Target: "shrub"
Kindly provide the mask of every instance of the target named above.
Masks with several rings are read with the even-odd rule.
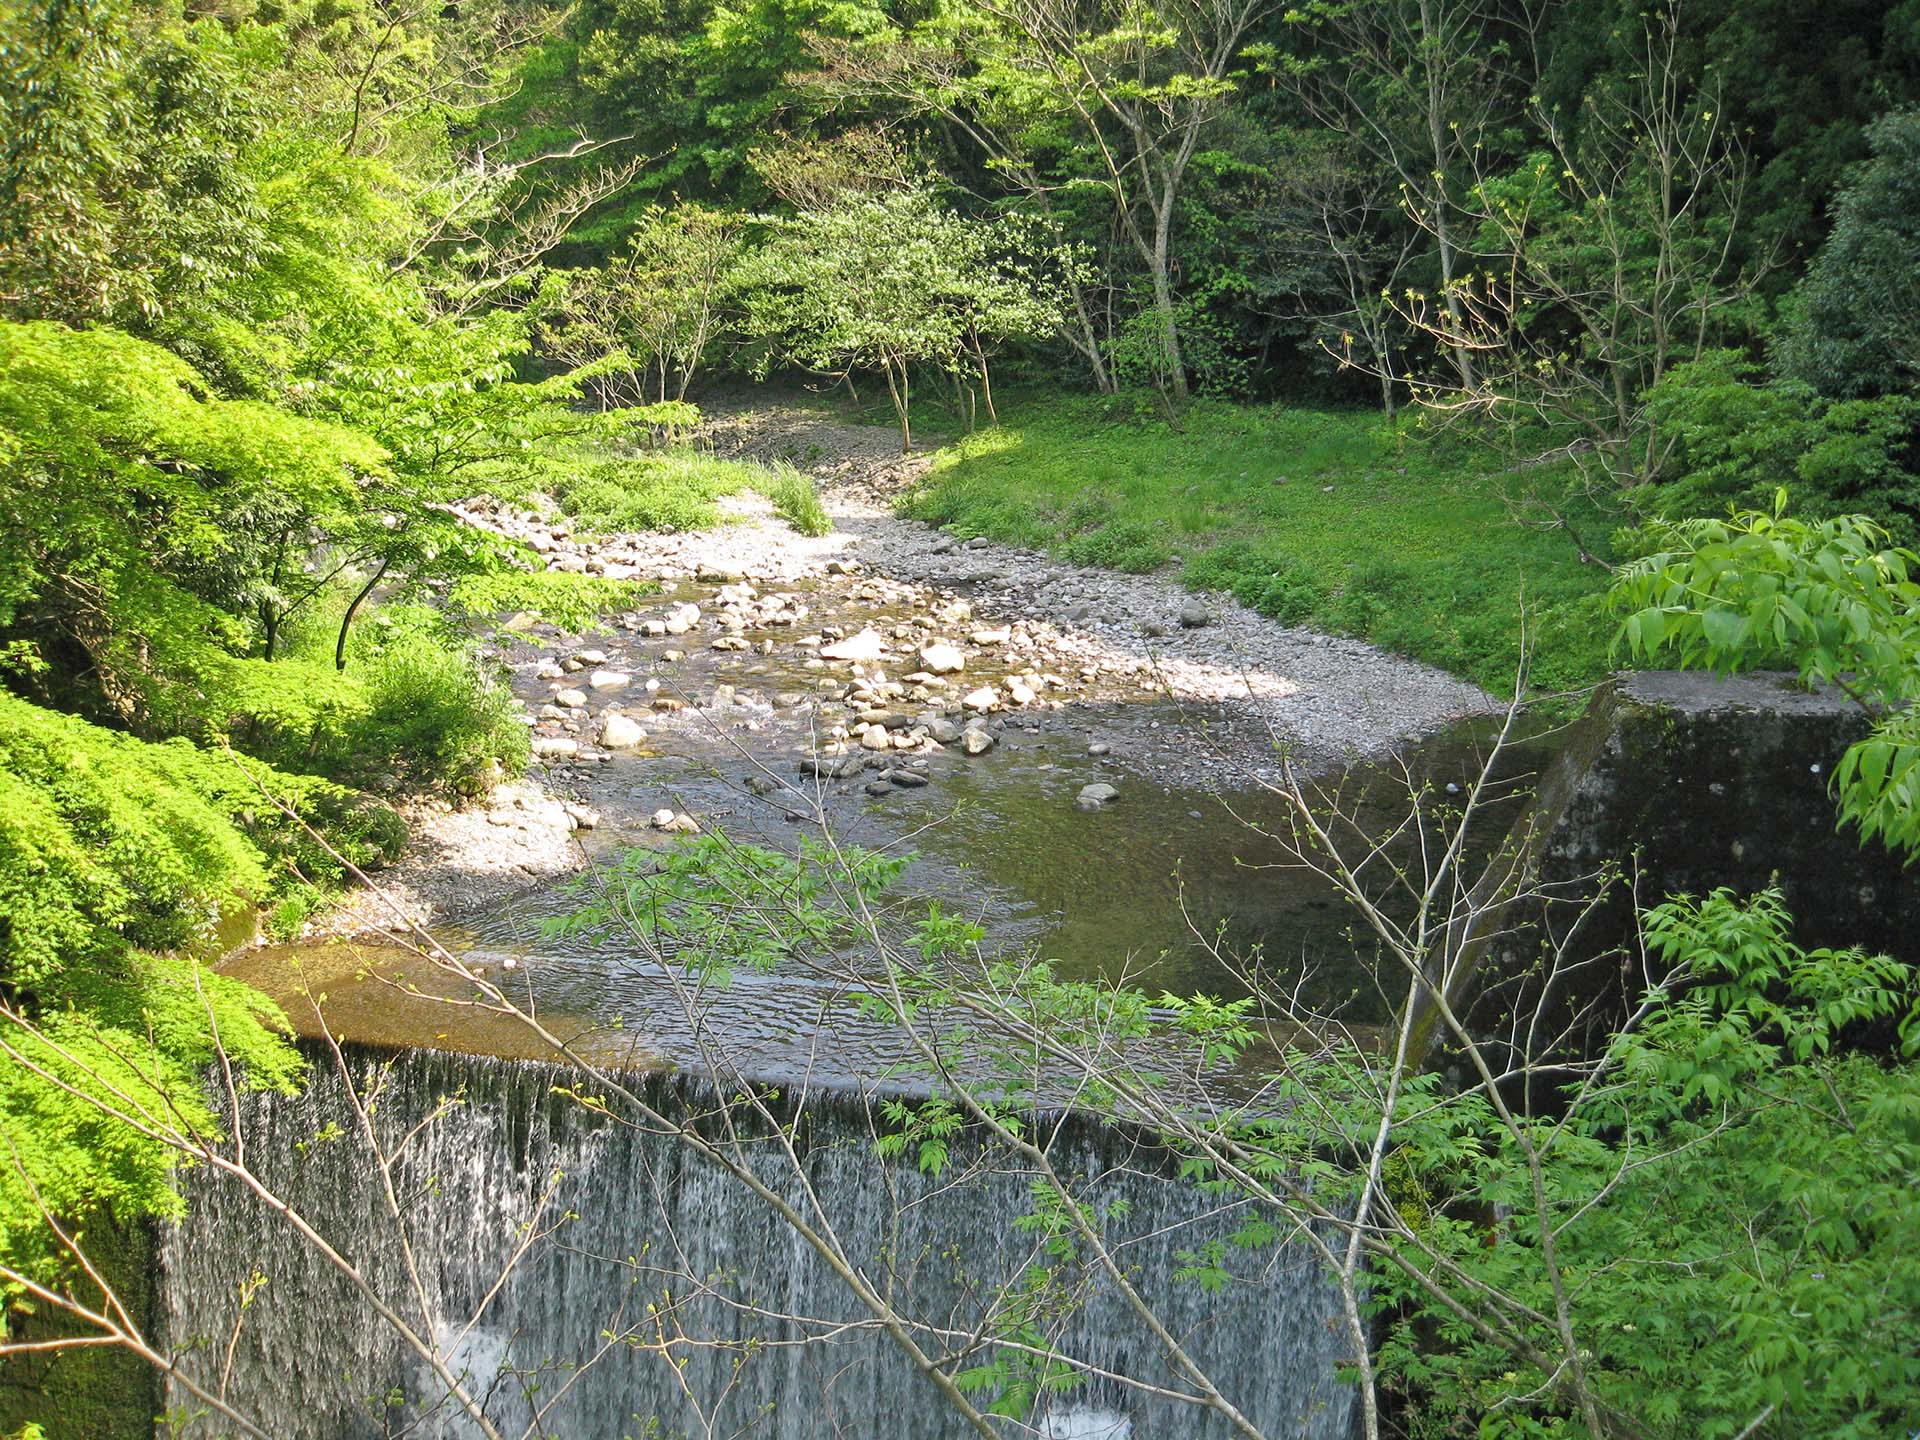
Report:
[[[1172,553],[1163,530],[1139,520],[1124,519],[1111,521],[1095,529],[1074,535],[1059,547],[1060,557],[1074,564],[1103,567],[1131,573],[1148,573],[1168,563]]]
[[[361,759],[392,765],[407,778],[423,783],[463,785],[494,761],[512,775],[524,770],[528,754],[527,733],[512,695],[498,679],[482,670],[471,654],[434,636],[417,632],[398,635],[369,660],[365,682],[368,706],[352,727],[350,737]]]
[[[1246,606],[1286,624],[1299,624],[1316,613],[1324,596],[1308,574],[1291,559],[1262,550],[1245,540],[1235,540],[1207,551],[1187,563],[1184,579],[1189,587],[1198,590],[1226,590]]]
[[[570,633],[582,632],[605,614],[625,609],[640,597],[658,589],[650,582],[615,580],[600,576],[554,571],[520,571],[508,570],[473,574],[458,580],[449,592],[448,607],[455,617],[474,618],[520,612],[532,613]]]
[[[769,498],[777,512],[805,535],[825,534],[831,527],[811,480],[790,466],[724,460],[705,453],[682,450],[587,466],[561,492],[560,499],[582,529],[592,533],[698,530],[718,525],[723,518],[714,501],[724,496],[751,491]]]

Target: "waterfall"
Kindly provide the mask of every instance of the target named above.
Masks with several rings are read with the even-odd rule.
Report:
[[[250,1167],[357,1267],[405,1320],[432,1336],[505,1435],[521,1435],[541,1412],[537,1434],[571,1440],[695,1436],[743,1432],[773,1440],[836,1436],[931,1440],[971,1433],[893,1341],[858,1322],[868,1315],[818,1255],[741,1182],[673,1137],[613,1123],[554,1091],[568,1073],[541,1065],[427,1052],[348,1055],[361,1094],[378,1082],[374,1122],[390,1140],[414,1132],[390,1168],[415,1252],[410,1274],[341,1074],[321,1055],[302,1096],[242,1096],[237,1125]],[[189,1213],[162,1238],[163,1298],[169,1343],[187,1370],[281,1440],[370,1440],[392,1434],[467,1440],[478,1428],[436,1396],[433,1375],[317,1252],[236,1181],[203,1168],[185,1174]],[[1233,1255],[1234,1279],[1216,1289],[1173,1275],[1183,1259],[1248,1218],[1162,1171],[1149,1148],[1117,1131],[1075,1118],[1049,1153],[1083,1177],[1135,1284],[1233,1402],[1271,1437],[1343,1437],[1352,1433],[1352,1393],[1336,1374],[1346,1346],[1336,1292],[1310,1247],[1298,1239]],[[867,1107],[856,1093],[810,1095],[795,1124],[799,1171],[760,1134],[752,1170],[796,1206],[815,1196],[860,1269],[916,1322],[964,1329],[1033,1255],[1041,1239],[1017,1221],[1033,1209],[1029,1182],[1005,1166],[972,1174],[960,1148],[943,1177],[875,1159]],[[1023,1431],[1059,1440],[1168,1440],[1231,1434],[1219,1417],[1098,1378],[1038,1399]],[[1102,1273],[1073,1271],[1075,1304],[1045,1308],[1032,1322],[1092,1367],[1169,1386],[1179,1383],[1158,1346]],[[660,1075],[645,1080],[647,1099],[669,1114],[712,1108],[717,1096],[695,1079]],[[207,1415],[184,1432],[210,1438],[232,1427]]]

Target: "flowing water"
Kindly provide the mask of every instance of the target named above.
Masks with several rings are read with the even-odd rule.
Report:
[[[846,1437],[936,1440],[969,1432],[891,1340],[875,1332],[839,1277],[746,1186],[668,1137],[606,1122],[552,1092],[557,1073],[542,1065],[415,1052],[388,1064],[353,1054],[347,1069],[365,1094],[378,1082],[374,1122],[397,1154],[390,1176],[414,1244],[410,1267],[360,1143],[343,1075],[323,1066],[300,1099],[247,1097],[241,1122],[254,1168],[423,1334],[429,1332],[502,1431],[588,1440],[748,1433],[776,1440]],[[169,1340],[190,1373],[217,1388],[280,1440],[370,1440],[395,1433],[463,1440],[478,1433],[389,1327],[378,1323],[333,1267],[239,1186],[202,1170],[190,1176],[190,1217],[164,1239]],[[1131,1280],[1191,1354],[1266,1435],[1333,1438],[1351,1433],[1351,1393],[1335,1379],[1345,1347],[1335,1292],[1312,1249],[1296,1238],[1238,1255],[1223,1289],[1174,1276],[1182,1256],[1241,1227],[1251,1216],[1166,1177],[1156,1154],[1118,1133],[1071,1121],[1051,1149],[1103,1218]],[[753,1171],[784,1200],[805,1210],[814,1196],[848,1256],[936,1351],[964,1346],[963,1327],[1038,1254],[1020,1220],[1035,1207],[1019,1173],[965,1173],[966,1155],[939,1181],[897,1166],[879,1183],[867,1109],[852,1095],[819,1094],[806,1104],[793,1166],[774,1145],[754,1145]],[[1177,1389],[1180,1377],[1103,1273],[1069,1260],[1059,1265],[1063,1301],[1034,1316],[1036,1328],[1086,1367]],[[1092,1440],[1185,1440],[1231,1433],[1217,1416],[1094,1376],[1068,1392],[1040,1398],[1014,1433]],[[657,1074],[645,1084],[648,1101],[669,1114],[714,1103],[698,1082]],[[221,1433],[208,1421],[187,1434]]]

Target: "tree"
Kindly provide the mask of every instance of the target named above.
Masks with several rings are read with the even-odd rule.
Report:
[[[1920,192],[1920,111],[1902,110],[1881,117],[1867,131],[1873,154],[1833,203],[1833,229],[1799,288],[1799,308],[1781,344],[1781,369],[1827,396],[1844,399],[1913,394],[1920,382],[1920,225],[1915,218]]]
[[[1409,320],[1456,362],[1456,375],[1417,384],[1425,404],[1533,425],[1594,454],[1613,484],[1644,483],[1660,468],[1662,438],[1646,420],[1644,396],[1671,368],[1742,332],[1769,257],[1742,263],[1738,250],[1748,165],[1742,141],[1726,125],[1716,74],[1693,77],[1682,62],[1678,8],[1669,4],[1642,19],[1631,67],[1619,84],[1595,89],[1577,117],[1535,111],[1546,145],[1503,174],[1476,156],[1463,212],[1474,221],[1477,271],[1443,279],[1438,295],[1412,291],[1400,302]],[[1437,211],[1415,209],[1413,218],[1438,236]]]
[[[1460,286],[1475,264],[1470,221],[1461,212],[1461,202],[1507,109],[1508,98],[1498,69],[1518,38],[1496,8],[1467,0],[1318,0],[1289,12],[1286,18],[1305,35],[1305,53],[1268,53],[1276,77],[1286,82],[1311,120],[1343,136],[1378,167],[1398,178],[1402,205],[1433,242],[1438,294],[1451,325],[1464,324]],[[1475,356],[1468,347],[1453,347],[1446,356],[1463,388],[1476,385]]]
[[[683,401],[722,324],[721,300],[744,245],[745,218],[695,205],[681,205],[670,211],[648,208],[629,235],[625,254],[607,269],[568,273],[540,330],[545,349],[574,368],[606,368],[610,357],[619,357],[613,368],[587,381],[605,406]]]
[[[1235,91],[1244,44],[1271,7],[1267,0],[1157,0],[1140,10],[1110,4],[1089,10],[1057,0],[987,0],[976,8],[952,8],[916,26],[893,28],[848,41],[818,42],[829,67],[826,83],[840,93],[888,97],[919,112],[939,115],[984,153],[990,169],[1053,217],[1044,197],[1053,190],[1091,184],[1101,187],[1123,239],[1145,271],[1151,298],[1148,314],[1161,377],[1175,403],[1185,403],[1190,386],[1181,348],[1175,231],[1184,186],[1204,135]],[[1083,296],[1073,295],[1096,375],[1102,367]],[[1060,152],[1067,174],[1057,174],[1042,152]]]
[[[1033,231],[973,222],[941,208],[925,190],[910,190],[875,198],[853,200],[782,223],[767,244],[742,264],[738,282],[747,333],[769,345],[769,351],[810,370],[841,377],[861,368],[882,373],[900,427],[903,453],[912,448],[910,409],[914,370],[925,365],[950,373],[964,362],[990,387],[988,357],[994,345],[1017,336],[1050,333],[1061,314],[1053,282],[1035,261],[1015,251]]]

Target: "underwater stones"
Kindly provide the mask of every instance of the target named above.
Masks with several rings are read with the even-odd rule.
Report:
[[[1102,808],[1118,797],[1120,792],[1112,785],[1104,783],[1093,783],[1082,787],[1076,798],[1076,805],[1083,810],[1096,810]]]

